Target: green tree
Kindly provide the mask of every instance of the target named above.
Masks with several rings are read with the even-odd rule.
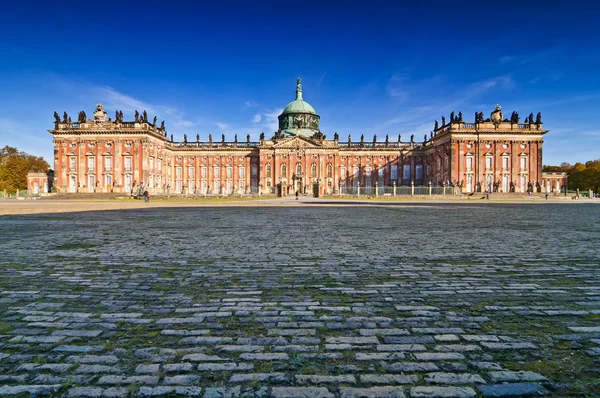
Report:
[[[7,146],[0,149],[0,190],[6,190],[10,192],[27,189],[27,176],[28,172],[47,172],[51,166],[41,157],[30,155],[13,147]]]

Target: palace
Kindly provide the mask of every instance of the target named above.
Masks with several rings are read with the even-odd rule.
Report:
[[[463,193],[490,191],[513,192],[540,191],[547,184],[542,177],[542,147],[545,131],[539,112],[536,119],[531,113],[522,123],[515,111],[509,119],[505,118],[499,105],[485,120],[482,112],[476,114],[473,122],[463,121],[462,113],[451,114],[448,121],[436,122],[431,134],[418,141],[412,135],[408,141],[386,135],[382,141],[374,136],[372,142],[366,142],[363,134],[358,141],[340,139],[337,132],[329,139],[320,130],[320,117],[315,110],[302,96],[302,82],[298,78],[295,100],[288,104],[279,117],[279,128],[270,139],[261,134],[259,141],[241,140],[226,141],[224,135],[216,142],[209,134],[208,141],[192,140],[175,141],[167,136],[164,121],[158,126],[156,118],[150,122],[145,110],[141,115],[136,111],[134,121],[123,121],[123,112],[117,111],[114,120],[108,117],[101,104],[97,106],[92,118],[86,118],[85,112],[80,112],[77,121],[73,123],[65,111],[62,120],[55,111],[55,127],[50,132],[54,139],[54,190],[58,192],[136,192],[142,186],[153,194],[214,195],[267,194],[289,195],[297,191],[316,195],[365,193],[382,194],[409,187],[425,188],[447,186]],[[559,181],[552,188],[561,189]]]

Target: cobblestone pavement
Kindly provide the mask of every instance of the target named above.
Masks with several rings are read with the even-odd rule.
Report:
[[[594,205],[439,204],[318,207],[306,203],[297,207],[160,208],[0,217],[0,395],[90,397],[179,395],[209,397],[432,397],[599,396],[600,340],[600,207]]]

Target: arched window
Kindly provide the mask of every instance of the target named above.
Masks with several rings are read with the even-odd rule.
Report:
[[[313,177],[317,177],[317,166],[314,162],[311,167],[311,176]]]
[[[331,164],[328,164],[327,167],[327,176],[328,178],[332,178],[332,168]]]
[[[272,165],[268,164],[266,166],[266,177],[271,177],[271,166]]]
[[[282,164],[281,169],[281,175],[283,178],[287,178],[287,168],[285,164]]]
[[[298,175],[302,174],[302,167],[301,163],[298,163],[296,167],[296,174],[298,174]]]

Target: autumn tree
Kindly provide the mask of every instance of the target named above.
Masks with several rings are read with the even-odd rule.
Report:
[[[567,172],[568,178],[568,188],[573,190],[578,189],[582,191],[592,190],[597,193],[600,192],[600,159],[597,159],[583,163],[579,162],[574,165],[567,163],[563,163],[559,166],[551,166],[547,165],[543,167],[543,172]]]
[[[27,189],[27,176],[28,172],[47,172],[51,166],[41,157],[30,155],[13,147],[7,146],[0,149],[0,190],[5,190],[9,192],[14,192],[17,190],[23,190]]]

